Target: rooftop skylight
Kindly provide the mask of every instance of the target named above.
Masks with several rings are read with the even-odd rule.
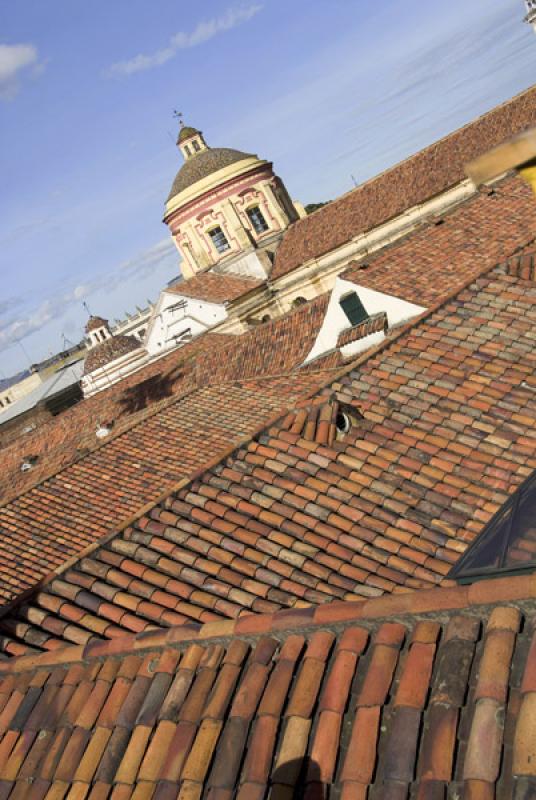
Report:
[[[462,582],[468,582],[479,578],[493,577],[501,573],[509,574],[524,571],[532,571],[536,569],[536,470],[509,499],[491,520],[479,536],[451,571],[449,577]]]

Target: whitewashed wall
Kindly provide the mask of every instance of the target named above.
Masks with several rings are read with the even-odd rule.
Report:
[[[181,341],[181,335],[190,329],[191,339],[227,319],[227,312],[224,304],[218,304],[182,296],[178,294],[163,291],[156,305],[147,333],[145,346],[150,356],[154,356],[177,346]],[[186,303],[184,308],[178,307],[182,300]]]
[[[359,285],[353,282],[337,277],[330,299],[323,324],[313,346],[304,363],[308,362],[335,348],[340,334],[352,326],[340,305],[340,299],[345,295],[351,292],[357,293],[365,309],[370,316],[380,312],[386,312],[389,328],[400,324],[424,312],[426,308],[387,294],[381,293]],[[352,348],[352,352],[357,352],[361,349],[368,347],[379,342],[383,337],[383,333],[375,333],[363,340],[363,345]]]

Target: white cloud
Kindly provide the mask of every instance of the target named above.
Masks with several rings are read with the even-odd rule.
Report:
[[[175,267],[178,275],[178,252],[169,236],[128,260],[123,262],[108,272],[97,276],[92,280],[46,299],[36,308],[0,320],[0,351],[5,350],[15,343],[36,333],[51,323],[63,318],[76,309],[81,309],[82,300],[98,293],[112,294],[133,281],[141,281],[154,273],[164,265],[171,268]],[[21,298],[12,298],[0,304],[0,311],[5,314],[21,305]]]
[[[14,45],[0,44],[0,98],[7,100],[12,99],[17,93],[20,87],[20,76],[23,71],[27,71],[32,67],[32,72],[36,74],[42,69],[43,65],[39,63],[37,50],[32,44],[20,44]]]
[[[255,3],[248,6],[228,9],[223,15],[201,22],[190,32],[179,31],[171,39],[168,45],[151,54],[139,54],[131,59],[113,64],[107,71],[108,76],[127,76],[137,72],[161,66],[176,56],[180,50],[195,47],[206,42],[223,33],[247,21],[257,14],[262,8],[261,4]]]
[[[179,254],[171,238],[167,237],[152,247],[133,258],[120,264],[120,270],[129,272],[129,280],[132,276],[143,277],[153,272],[155,268],[165,262],[176,264],[178,263]],[[118,279],[123,280],[124,276]]]

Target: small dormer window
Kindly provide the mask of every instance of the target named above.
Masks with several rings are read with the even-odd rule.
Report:
[[[352,326],[357,325],[367,319],[369,316],[360,299],[356,292],[352,292],[340,298],[339,303],[347,318]]]
[[[246,210],[247,215],[252,226],[254,230],[258,235],[266,231],[269,227],[258,205],[253,207]]]
[[[208,232],[214,246],[218,252],[218,253],[222,253],[230,249],[230,245],[221,227],[217,226],[218,227],[213,228]]]

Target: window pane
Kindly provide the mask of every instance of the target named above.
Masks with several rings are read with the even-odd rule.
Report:
[[[192,143],[194,151],[199,152],[200,150],[200,146],[198,141],[196,140],[195,139]]]
[[[368,318],[368,315],[356,292],[353,292],[340,300],[340,305],[345,314],[352,325],[356,325]]]
[[[451,576],[457,579],[471,578],[480,574],[493,574],[495,570],[514,570],[529,568],[533,569],[536,564],[536,471],[530,477],[505,504],[485,528],[451,572]]]
[[[522,567],[528,563],[536,561],[536,482],[532,482],[522,493],[512,527],[512,534],[510,538],[510,544],[506,553],[505,566],[512,567]]]
[[[485,572],[489,570],[500,568],[502,555],[509,532],[512,513],[512,505],[508,504],[506,508],[502,509],[498,515],[485,529],[467,553],[460,565],[460,578],[467,572]]]
[[[257,206],[247,210],[247,214],[250,221],[256,233],[261,233],[269,229],[269,227],[259,207]]]
[[[222,253],[231,248],[230,247],[229,243],[220,227],[217,227],[208,232],[211,238],[214,245],[219,253]]]

